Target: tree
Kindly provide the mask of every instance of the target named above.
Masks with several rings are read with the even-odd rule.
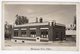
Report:
[[[70,25],[71,28],[69,29],[76,30],[76,16],[74,16],[74,19],[73,24]]]
[[[28,23],[28,21],[27,17],[23,16],[20,16],[16,15],[17,19],[16,17],[15,24],[18,25],[24,24]]]
[[[74,16],[74,24],[75,26],[73,30],[76,30],[76,16]]]
[[[76,26],[76,16],[74,16],[74,23]]]
[[[40,23],[44,22],[43,21],[42,17],[40,17]]]
[[[11,39],[11,33],[12,35],[11,29],[12,31],[12,25],[9,25],[6,21],[5,26],[5,39]]]

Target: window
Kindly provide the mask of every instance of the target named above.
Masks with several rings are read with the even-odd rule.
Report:
[[[34,30],[30,30],[30,35],[31,37],[35,37],[36,35],[36,31]]]
[[[18,30],[14,30],[14,36],[18,36]]]
[[[21,35],[22,37],[26,36],[26,30],[21,30]]]
[[[48,30],[44,29],[46,30],[41,30],[41,38],[47,38],[48,36]]]

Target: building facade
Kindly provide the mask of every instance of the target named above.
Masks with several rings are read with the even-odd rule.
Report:
[[[14,42],[20,42],[24,43],[28,41],[32,41],[41,42],[45,42],[52,41],[50,42],[57,41],[63,41],[65,38],[65,25],[57,23],[53,21],[54,22],[40,22],[42,23],[38,22],[34,23],[29,23],[21,25],[15,25],[13,26],[12,35],[12,39],[10,39]]]

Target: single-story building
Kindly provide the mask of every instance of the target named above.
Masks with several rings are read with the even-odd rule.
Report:
[[[14,25],[12,31],[12,36],[11,40],[15,42],[20,42],[24,43],[28,41],[32,41],[41,42],[45,42],[52,41],[50,42],[57,41],[63,41],[65,38],[65,25],[57,23],[53,21],[51,22],[42,22],[28,23],[20,25]]]

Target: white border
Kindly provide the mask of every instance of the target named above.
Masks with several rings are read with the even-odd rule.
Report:
[[[69,4],[77,5],[78,7],[78,3],[72,2],[74,3],[64,2],[37,2],[39,1],[33,2],[26,2],[22,1],[24,2],[20,1],[22,2],[18,1],[14,2],[5,1],[3,4],[3,5],[6,4],[45,4],[52,5],[50,4],[58,5],[56,4],[65,5],[71,5]],[[51,47],[51,49],[55,50],[57,50],[64,51],[62,50],[67,51],[65,50],[76,51],[77,50],[78,52],[79,46],[79,37],[78,39],[79,35],[79,31],[77,30],[77,37],[76,35],[77,39],[76,37],[77,42],[77,46],[75,47],[66,47],[68,48],[64,47],[58,47],[60,48],[54,47],[54,49]],[[4,33],[4,15],[2,15],[3,16],[2,21],[2,35],[1,39],[2,37],[1,43],[2,41],[2,48],[4,48],[4,42],[3,44],[4,40],[3,42],[4,38],[4,35],[3,37]],[[77,27],[79,30],[79,23],[78,25],[79,20],[78,22],[79,18],[78,18],[77,19]],[[78,17],[78,15],[79,14],[78,11],[80,9],[77,8],[77,17]],[[3,10],[3,14],[4,14],[4,10]],[[4,7],[2,8],[4,9]],[[23,48],[22,46],[21,48]],[[56,48],[57,48],[58,49],[56,49]]]

